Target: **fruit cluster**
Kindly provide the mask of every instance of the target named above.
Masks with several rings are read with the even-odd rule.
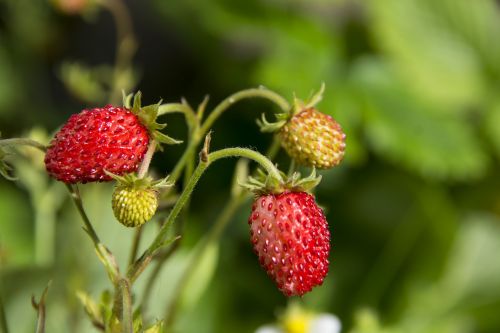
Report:
[[[47,150],[45,158],[46,169],[51,176],[68,184],[116,180],[117,184],[112,199],[112,205],[115,216],[119,222],[128,227],[140,226],[152,218],[158,206],[159,187],[166,186],[166,181],[154,181],[138,170],[151,160],[151,156],[145,157],[153,144],[152,156],[156,143],[179,143],[159,132],[165,125],[157,124],[158,106],[140,107],[140,94],[134,102],[134,108],[108,106],[83,111],[71,117],[56,134]],[[251,242],[260,264],[286,296],[303,295],[314,287],[322,284],[328,272],[330,244],[330,233],[324,213],[318,206],[313,195],[306,192],[320,181],[313,171],[312,177],[301,179],[298,174],[278,179],[265,174],[261,181],[250,177],[247,185],[256,195],[248,222],[250,226]],[[278,115],[275,123],[268,123],[263,116],[260,126],[263,132],[276,132],[282,146],[294,161],[301,165],[313,168],[331,168],[338,165],[343,158],[345,146],[345,136],[340,126],[333,118],[318,111],[314,106],[321,98],[322,90],[307,103],[297,100],[292,108]]]

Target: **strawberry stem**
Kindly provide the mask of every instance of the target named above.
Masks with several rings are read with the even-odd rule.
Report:
[[[277,93],[263,87],[253,88],[240,91],[229,96],[216,106],[204,122],[202,126],[193,134],[193,137],[171,174],[171,180],[177,180],[186,164],[189,157],[196,148],[202,139],[207,133],[214,123],[221,115],[224,112],[231,106],[237,102],[249,98],[261,98],[266,99],[274,103],[281,108],[283,112],[288,112],[291,107],[287,100]]]
[[[197,125],[198,119],[195,114],[191,107],[187,104],[183,103],[166,103],[168,104],[163,104],[159,106],[157,115],[158,117],[162,115],[178,112],[184,114],[188,127],[193,128]]]
[[[84,229],[94,243],[94,246],[99,258],[103,263],[105,267],[112,282],[115,283],[117,278],[119,274],[117,266],[113,256],[110,251],[106,249],[104,245],[102,244],[85,211],[83,205],[81,197],[77,187],[69,184],[65,184],[75,205],[84,223]]]
[[[191,195],[197,183],[206,169],[214,162],[220,159],[231,157],[244,157],[255,161],[273,177],[279,181],[283,181],[279,171],[272,162],[259,152],[246,148],[226,148],[210,153],[200,160],[198,165],[185,188],[177,201],[153,242],[133,266],[131,266],[127,275],[131,282],[133,283],[151,260],[165,241],[169,228],[173,223]],[[201,152],[206,153],[207,147]]]
[[[140,178],[144,178],[144,177],[147,173],[153,156],[155,152],[157,144],[156,140],[152,139],[151,139],[149,144],[148,149],[144,156],[143,160],[138,170],[137,177]]]
[[[38,149],[43,152],[45,152],[47,148],[46,146],[34,140],[25,138],[9,138],[11,139],[6,139],[0,140],[0,146],[7,146],[26,145]]]

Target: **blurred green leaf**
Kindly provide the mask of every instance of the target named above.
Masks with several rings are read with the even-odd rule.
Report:
[[[488,157],[483,150],[480,142],[467,121],[452,114],[442,113],[412,98],[395,76],[391,66],[375,58],[367,58],[357,63],[353,70],[353,80],[364,96],[364,120],[368,143],[373,149],[384,156],[409,168],[428,178],[439,179],[461,179],[476,178],[483,175],[489,163]]]
[[[185,283],[184,293],[181,297],[180,303],[184,308],[188,308],[194,305],[203,294],[205,290],[209,285],[216,270],[219,253],[219,247],[217,242],[211,242],[205,249],[197,263],[197,265],[191,273]],[[195,249],[192,251],[196,251],[196,247]]]
[[[481,104],[487,90],[486,73],[487,67],[496,66],[495,70],[498,75],[498,62],[500,51],[499,43],[492,43],[500,33],[500,14],[492,0],[471,1],[467,0],[384,0],[369,2],[374,21],[374,36],[378,45],[388,55],[403,83],[419,98],[445,108],[462,109],[466,106]]]
[[[440,289],[447,293],[446,298],[450,301],[461,302],[465,305],[471,306],[475,303],[483,303],[487,300],[492,301],[500,301],[500,285],[499,281],[500,273],[500,262],[497,257],[500,252],[500,220],[497,216],[482,214],[475,214],[467,218],[459,232],[453,250],[441,281]]]
[[[498,157],[500,154],[500,99],[495,99],[491,104],[488,111],[485,115],[483,123],[484,128],[487,136],[491,142],[494,150]]]
[[[60,72],[61,79],[71,94],[83,101],[92,104],[102,103],[106,97],[106,81],[110,81],[112,74],[112,70],[110,67],[104,66],[97,68],[91,68],[79,63],[72,63],[66,62],[61,65]]]

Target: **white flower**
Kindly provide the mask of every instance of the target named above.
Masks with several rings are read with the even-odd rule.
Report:
[[[287,311],[283,317],[282,317],[277,325],[266,325],[257,329],[256,333],[340,333],[341,329],[341,324],[339,319],[332,314],[324,313],[317,314],[304,310],[297,305],[292,305]]]

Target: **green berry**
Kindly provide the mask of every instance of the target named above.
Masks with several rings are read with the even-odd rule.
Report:
[[[150,188],[135,188],[134,186],[122,185],[118,185],[115,190],[112,197],[112,207],[115,216],[120,223],[128,227],[136,227],[141,225],[150,220],[156,212],[158,205],[157,191]]]

